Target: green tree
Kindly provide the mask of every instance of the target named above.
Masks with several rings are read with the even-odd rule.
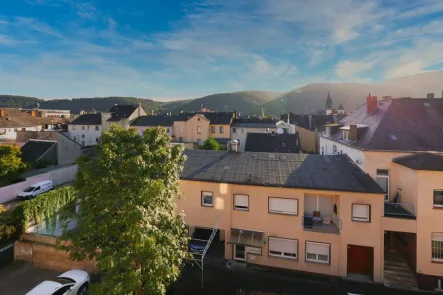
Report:
[[[69,251],[71,259],[78,260],[96,257],[99,269],[106,274],[99,284],[91,286],[91,294],[148,294],[152,295],[165,294],[167,287],[178,278],[183,259],[187,257],[187,245],[188,241],[183,216],[175,213],[174,197],[179,195],[178,179],[185,159],[180,145],[171,146],[169,137],[164,128],[152,128],[146,129],[143,136],[139,136],[136,129],[126,130],[120,127],[113,126],[109,131],[105,132],[96,148],[96,157],[81,157],[78,162],[79,170],[74,186],[79,194],[79,210],[75,218],[78,225],[76,232],[65,231],[60,240],[70,240],[69,244],[59,245],[63,249]]]
[[[221,150],[221,146],[220,145],[216,140],[212,138],[208,138],[204,143],[204,144],[200,146],[200,149],[207,150]]]
[[[7,185],[17,179],[21,173],[25,171],[27,166],[26,164],[21,161],[20,154],[21,154],[20,150],[17,146],[11,145],[0,145],[0,186]]]
[[[16,228],[15,227],[12,223],[12,219],[9,212],[7,212],[3,205],[0,204],[0,242],[3,240],[7,240],[11,238],[11,237],[15,232]]]

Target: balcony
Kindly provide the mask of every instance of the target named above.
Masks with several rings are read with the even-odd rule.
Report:
[[[327,217],[304,216],[303,216],[302,219],[302,225],[305,231],[317,232],[335,234],[340,234],[340,230],[342,229],[342,221],[340,218],[332,217],[331,218]]]
[[[416,219],[415,212],[415,208],[414,204],[410,203],[401,203],[385,202],[384,205],[384,216],[387,217],[399,218],[408,219]]]

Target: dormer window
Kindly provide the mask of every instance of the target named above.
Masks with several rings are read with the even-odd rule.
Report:
[[[350,131],[348,130],[342,130],[342,138],[345,140],[350,141]]]

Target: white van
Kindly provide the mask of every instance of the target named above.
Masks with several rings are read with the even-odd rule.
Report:
[[[47,180],[49,181],[44,181],[37,183],[34,184],[20,193],[18,194],[17,199],[31,199],[35,197],[40,194],[44,193],[53,189],[53,184],[51,180]]]

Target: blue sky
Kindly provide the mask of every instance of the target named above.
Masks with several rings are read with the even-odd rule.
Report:
[[[364,82],[373,83],[387,79],[432,70],[443,70],[443,0],[209,0],[126,0],[2,0],[0,7],[0,93],[36,96],[47,99],[117,95],[145,97],[160,100],[185,99],[212,93],[255,89],[259,90],[286,91],[314,82]]]

